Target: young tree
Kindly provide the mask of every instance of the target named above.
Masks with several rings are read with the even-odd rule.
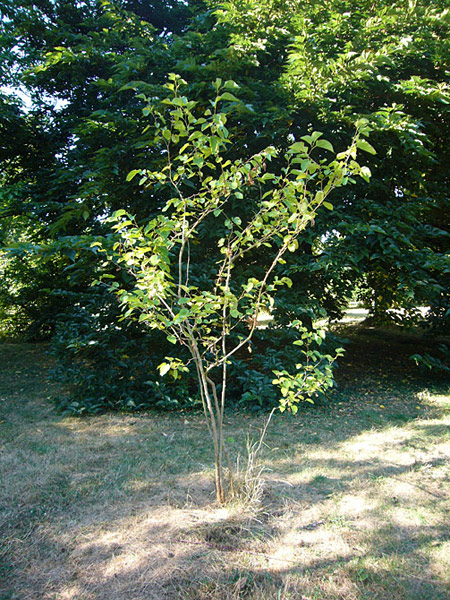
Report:
[[[333,147],[317,131],[291,144],[282,158],[284,165],[278,175],[270,171],[270,161],[279,154],[273,146],[245,159],[228,160],[227,152],[231,144],[227,127],[227,114],[220,111],[220,103],[239,102],[232,92],[237,87],[234,82],[217,79],[214,84],[216,94],[206,111],[199,111],[197,103],[182,95],[183,80],[172,73],[167,84],[168,97],[150,102],[143,112],[151,118],[146,135],[153,152],[158,149],[162,160],[158,170],[141,169],[130,172],[129,181],[139,175],[141,184],[149,187],[155,196],[169,197],[159,213],[141,223],[124,210],[116,211],[113,217],[115,229],[120,235],[115,247],[117,261],[133,275],[135,283],[132,289],[117,289],[125,309],[125,318],[137,312],[139,320],[167,333],[169,342],[187,347],[190,359],[185,362],[169,356],[159,367],[161,375],[169,374],[176,378],[191,368],[195,369],[206,420],[214,445],[216,493],[218,502],[224,502],[226,495],[223,470],[226,454],[223,431],[223,421],[226,402],[227,370],[231,357],[247,352],[261,312],[271,312],[277,288],[292,285],[288,278],[275,276],[275,267],[282,263],[285,253],[296,251],[300,234],[313,223],[319,208],[333,209],[327,198],[334,188],[345,185],[356,175],[368,178],[370,172],[355,161],[357,148],[370,149],[367,142],[356,135],[351,146],[329,161],[321,157],[323,152],[334,152]],[[331,384],[331,364],[335,357],[303,349],[307,362],[306,367],[298,363],[296,373],[276,372],[275,382],[282,387],[281,410],[293,409],[306,393]],[[262,248],[268,251],[270,259],[259,264],[259,275],[247,275],[245,267],[255,261]],[[307,341],[308,334],[295,322],[303,336],[295,344],[300,345]],[[245,203],[251,209],[241,210]]]

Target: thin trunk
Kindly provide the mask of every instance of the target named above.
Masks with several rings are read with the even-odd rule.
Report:
[[[194,359],[199,379],[200,389],[205,416],[210,433],[213,441],[215,461],[215,483],[217,500],[220,504],[224,504],[226,499],[223,474],[223,434],[221,413],[214,383],[207,375],[198,349],[191,335],[191,353]]]

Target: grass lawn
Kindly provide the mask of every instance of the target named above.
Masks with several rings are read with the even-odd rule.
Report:
[[[270,426],[263,451],[265,488],[260,504],[235,503],[221,508],[214,503],[211,446],[200,414],[107,415],[78,419],[56,415],[47,399],[53,392],[45,377],[50,364],[43,345],[5,344],[0,345],[0,600],[275,599],[316,600],[436,600],[449,598],[450,555],[448,461],[450,450],[449,381],[425,379],[407,358],[417,350],[415,339],[359,328],[355,330],[338,378],[340,387],[329,407],[306,407],[296,415],[276,415]],[[244,448],[248,429],[256,439],[265,418],[233,413],[226,420],[227,433],[234,438],[233,448]]]

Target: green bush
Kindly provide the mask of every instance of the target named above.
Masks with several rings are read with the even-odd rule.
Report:
[[[270,328],[265,330],[258,330],[255,334],[252,345],[247,350],[246,355],[233,360],[230,369],[230,399],[234,402],[234,406],[252,411],[268,410],[280,404],[280,389],[272,383],[275,377],[274,371],[294,371],[296,364],[304,362],[304,357],[297,346],[292,344],[298,337],[298,331],[292,328]],[[342,345],[342,340],[330,333],[329,333],[319,348],[322,353],[335,353],[337,347]],[[316,404],[323,404],[328,396],[323,392],[315,392],[310,399]],[[319,345],[314,343],[310,345],[310,350],[318,350]],[[338,368],[334,362],[333,369]]]
[[[115,320],[112,316],[119,316],[120,310],[114,297],[107,292],[91,292],[87,294],[74,294],[71,309],[58,315],[56,329],[49,349],[56,362],[52,375],[53,380],[61,384],[63,392],[55,398],[56,407],[65,414],[80,415],[101,413],[107,411],[131,412],[151,409],[166,410],[199,408],[197,383],[191,372],[176,380],[160,376],[157,368],[169,351],[173,354],[174,346],[169,346],[164,336],[154,331],[149,334],[135,322]],[[289,328],[272,328],[265,330],[258,330],[252,345],[231,361],[229,369],[230,408],[252,411],[266,411],[280,403],[280,390],[273,385],[274,370],[293,369],[301,357],[292,344],[298,334]],[[338,339],[328,335],[321,349],[330,351],[338,346]],[[313,399],[315,403],[324,403],[325,394],[317,394]]]
[[[438,348],[438,353],[434,356],[428,353],[420,354],[416,354],[410,357],[415,363],[424,369],[428,369],[443,373],[450,374],[450,349],[446,344],[441,344]]]
[[[120,314],[115,298],[107,293],[91,293],[87,296],[77,296],[77,301],[70,311],[59,315],[55,334],[51,343],[51,352],[57,362],[52,374],[53,379],[62,385],[64,392],[55,399],[57,407],[66,414],[95,414],[109,410],[126,412],[150,409],[171,409],[195,406],[195,388],[189,387],[189,381],[170,381],[160,378],[157,367],[165,353],[167,343],[162,336],[154,335],[150,336],[135,323],[113,319]]]

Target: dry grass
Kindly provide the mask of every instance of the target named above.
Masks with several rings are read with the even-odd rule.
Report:
[[[350,363],[341,371],[342,390],[333,408],[311,408],[296,417],[275,415],[263,449],[265,489],[257,511],[237,502],[221,508],[214,504],[210,447],[200,415],[189,414],[121,416],[111,415],[82,419],[57,417],[46,399],[52,392],[45,384],[46,357],[42,347],[6,344],[0,348],[0,439],[0,498],[2,541],[0,553],[0,600],[69,600],[234,599],[351,600],[379,599],[444,600],[449,595],[450,539],[448,532],[448,460],[450,440],[448,406],[450,399],[443,381],[439,387],[425,391],[426,381],[412,378],[410,373],[389,377],[373,363],[371,369],[358,372]],[[249,426],[256,436],[265,419],[233,414],[227,419],[227,433],[235,439],[236,449],[244,446]]]

